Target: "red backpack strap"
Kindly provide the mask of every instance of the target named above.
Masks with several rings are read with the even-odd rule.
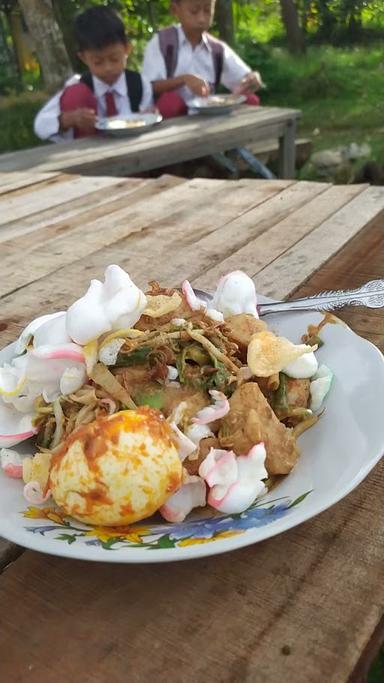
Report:
[[[178,34],[176,26],[170,26],[160,30],[158,34],[160,50],[164,60],[166,68],[166,77],[169,78],[173,77],[176,68],[178,55]]]
[[[223,70],[224,62],[224,46],[223,42],[219,40],[215,37],[208,33],[206,35],[208,43],[212,51],[212,56],[214,64],[215,78],[215,87],[217,88],[220,83]]]

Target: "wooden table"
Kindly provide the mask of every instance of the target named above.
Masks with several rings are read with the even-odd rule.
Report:
[[[166,565],[122,565],[94,564],[25,552],[3,541],[0,547],[0,566],[7,567],[0,578],[0,681],[6,683],[105,683],[146,682],[173,683],[349,683],[359,681],[384,634],[384,545],[384,465],[382,461],[358,488],[331,509],[280,536],[222,556]],[[187,276],[198,286],[211,286],[219,275],[240,266],[254,277],[259,291],[272,296],[306,295],[325,288],[351,287],[383,275],[384,220],[384,189],[284,181],[186,181],[168,176],[156,180],[72,177],[56,174],[0,176],[1,308],[1,346],[13,340],[25,322],[38,314],[63,308],[83,292],[91,277],[100,277],[106,265],[115,262],[126,268],[141,287],[149,277],[172,284]],[[384,349],[384,311],[357,309],[343,311],[342,316],[355,330]]]
[[[89,175],[103,175],[126,176],[184,161],[271,139],[279,139],[279,176],[285,178],[293,178],[295,173],[295,142],[296,122],[301,114],[299,110],[270,107],[259,107],[243,106],[230,115],[210,117],[204,116],[186,116],[164,122],[152,131],[136,137],[113,139],[100,137],[96,138],[87,138],[63,145],[48,145],[6,154],[0,155],[0,172],[19,171],[33,169],[39,171],[60,171],[73,172]]]

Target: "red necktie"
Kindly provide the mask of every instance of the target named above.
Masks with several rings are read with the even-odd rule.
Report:
[[[113,92],[107,92],[105,93],[106,113],[107,117],[109,117],[116,116],[118,112],[116,106]]]

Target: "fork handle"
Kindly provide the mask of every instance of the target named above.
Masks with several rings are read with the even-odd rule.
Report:
[[[279,313],[291,311],[303,311],[307,310],[328,311],[339,309],[348,306],[363,306],[371,308],[379,308],[384,307],[384,279],[371,281],[356,289],[346,290],[326,291],[312,296],[285,302],[279,302],[263,304],[258,304],[258,314],[262,316],[273,313]]]

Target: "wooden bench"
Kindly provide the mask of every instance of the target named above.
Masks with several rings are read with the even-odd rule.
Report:
[[[48,145],[6,154],[0,156],[0,172],[33,170],[38,171],[56,171],[75,172],[84,175],[104,175],[127,176],[216,153],[223,152],[236,147],[247,146],[273,139],[278,143],[278,175],[283,178],[293,178],[295,174],[295,146],[296,124],[301,114],[299,110],[270,107],[258,107],[242,106],[230,115],[222,116],[187,116],[162,122],[159,126],[139,136],[115,139],[102,137],[87,138],[64,144]]]
[[[271,164],[275,165],[278,161],[279,157],[279,147],[278,140],[271,139],[269,140],[265,140],[251,144],[248,147],[251,152],[263,163],[267,165]],[[312,141],[308,138],[304,137],[295,139],[295,157],[296,169],[300,169],[309,158],[312,152]]]

